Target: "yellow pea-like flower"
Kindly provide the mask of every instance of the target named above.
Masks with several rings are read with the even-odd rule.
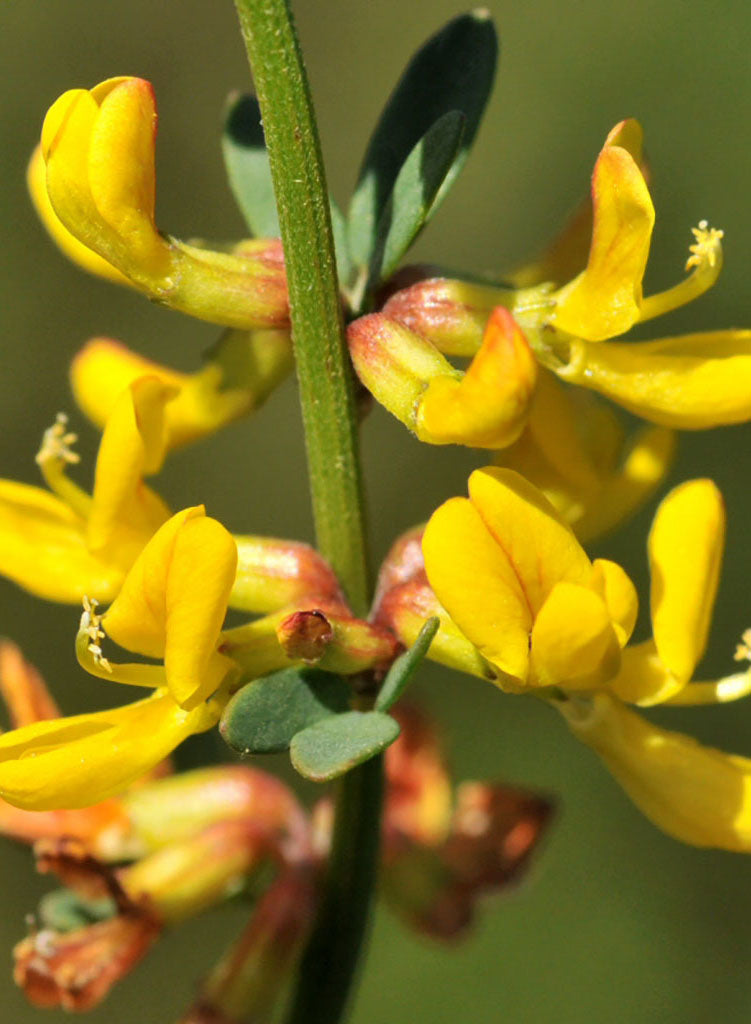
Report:
[[[608,136],[593,169],[591,203],[577,215],[561,237],[543,257],[512,275],[514,287],[436,278],[420,281],[388,298],[381,315],[391,323],[407,328],[424,343],[447,355],[475,356],[483,343],[483,326],[494,309],[501,306],[513,315],[540,364],[565,381],[601,393],[628,410],[660,426],[694,430],[751,420],[751,333],[745,329],[728,329],[650,341],[618,342],[633,326],[689,303],[713,285],[722,269],[722,232],[701,221],[693,231],[686,268],[688,275],[671,289],[644,296],[643,285],[655,215],[641,152],[642,132],[637,122],[628,119],[615,126]],[[655,460],[648,451],[637,472],[655,470]],[[517,450],[515,460],[535,460],[538,452]],[[663,452],[667,446],[664,434],[650,438]],[[384,401],[378,390],[371,388],[378,399]],[[604,528],[612,513],[605,513]],[[372,381],[361,374],[367,387]],[[592,533],[601,528],[593,522]]]
[[[278,239],[245,241],[229,252],[211,251],[164,235],[156,228],[154,151],[157,117],[152,85],[142,79],[129,77],[107,79],[90,90],[68,90],[52,105],[45,118],[39,151],[32,157],[28,180],[36,208],[54,240],[69,257],[89,271],[121,283],[129,283],[158,302],[198,318],[241,329],[287,326],[288,305],[283,256]]]
[[[621,646],[626,643],[635,620],[636,592],[626,574],[611,563],[593,565],[571,531],[540,492],[512,470],[488,468],[474,472],[469,480],[469,499],[453,498],[432,515],[423,538],[425,567],[432,589],[456,625],[498,672],[499,686],[516,691],[539,687],[588,688],[605,682],[619,670]]]
[[[560,710],[575,736],[594,749],[639,808],[662,829],[687,843],[751,852],[751,760],[704,747],[691,738],[659,728],[628,709],[627,704],[701,705],[739,699],[751,692],[751,670],[711,682],[691,681],[706,646],[724,546],[725,516],[722,496],[710,479],[688,481],[672,490],[658,507],[649,537],[652,639],[629,646],[638,602],[631,580],[617,564],[602,559],[591,564],[572,533],[541,493],[511,469],[488,468],[471,475],[468,499],[454,497],[435,512],[425,528],[422,547],[431,592],[452,618],[448,630],[443,624],[427,656],[473,673],[469,658],[449,660],[447,642],[458,631],[494,671],[500,688],[514,692],[534,691]],[[420,569],[410,566],[411,582],[399,585],[380,597],[380,611],[400,636],[409,616],[402,591],[420,580]],[[751,629],[736,652],[737,659],[751,658]]]
[[[167,688],[177,704],[189,711],[216,691],[233,663],[218,651],[220,633],[236,572],[238,551],[232,536],[215,520],[207,517],[201,505],[173,515],[150,539],[130,569],[115,600],[103,616],[90,604],[84,612],[76,648],[83,666],[101,676],[129,684]],[[100,641],[107,634],[119,645],[135,653],[164,661],[162,665],[118,665],[103,657]]]
[[[139,377],[116,398],[110,411],[99,448],[93,491],[90,496],[66,476],[66,466],[79,460],[71,446],[76,437],[67,431],[67,419],[61,415],[46,433],[37,460],[51,491],[11,481],[0,481],[0,572],[32,592],[47,599],[79,604],[84,593],[103,601],[114,599],[125,575],[145,543],[169,516],[167,505],[144,482],[144,477],[160,469],[166,450],[165,408],[176,392],[156,376]]]

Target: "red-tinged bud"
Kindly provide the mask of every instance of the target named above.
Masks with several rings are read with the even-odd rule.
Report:
[[[252,821],[229,821],[212,825],[184,841],[167,846],[117,873],[117,881],[130,904],[144,909],[163,922],[174,924],[198,913],[240,891],[247,883],[250,877],[276,853],[272,847],[268,833]]]
[[[277,636],[286,656],[292,660],[301,660],[308,664],[315,664],[321,659],[334,638],[334,629],[321,610],[295,611],[283,620],[277,628]]]
[[[377,622],[381,601],[393,588],[418,578],[424,579],[424,560],[421,547],[424,524],[409,530],[399,537],[392,546],[382,564],[379,572],[373,604],[372,618]]]
[[[383,307],[383,314],[427,339],[438,349],[447,355],[472,356],[478,351],[487,320],[494,308],[500,305],[510,306],[515,293],[490,286],[480,285],[440,277],[420,281],[393,295]]]
[[[236,536],[238,555],[237,575],[230,599],[230,605],[235,608],[252,612],[271,612],[304,602],[317,603],[330,602],[343,604],[344,599],[337,579],[327,562],[310,546],[299,542],[252,536]]]
[[[250,821],[268,834],[286,860],[304,859],[308,855],[310,840],[307,817],[291,790],[271,774],[242,765],[225,765],[186,772],[130,791],[123,797],[123,803],[132,824],[133,831],[146,851],[155,851],[171,843],[184,841],[202,829],[221,822]]]
[[[35,667],[25,659],[19,647],[9,640],[0,639],[0,691],[7,707],[14,727],[19,727],[39,721],[52,719],[60,717],[60,712],[41,675]]]
[[[361,317],[348,326],[347,333],[349,350],[356,373],[363,384],[384,407],[411,430],[416,431],[418,405],[425,390],[434,378],[447,376],[458,380],[462,376],[441,354],[431,342],[394,319],[378,313]]]
[[[390,665],[398,651],[398,642],[390,631],[352,616],[347,609],[336,603],[324,603],[316,601],[317,611],[323,612],[333,634],[320,659],[316,662],[317,666],[335,673],[350,675],[373,669],[380,672]],[[295,660],[288,656],[278,634],[278,628],[293,615],[293,610],[269,615],[242,626],[224,631],[220,651],[234,660],[243,671],[247,679],[256,678],[295,664]],[[304,665],[303,657],[298,657],[297,664]]]
[[[113,984],[126,975],[143,957],[159,934],[160,925],[147,916],[128,913],[84,928],[61,934],[47,929],[36,932],[19,943],[14,950],[14,979],[33,1005],[46,1008],[60,1007],[68,1011],[84,1011],[93,1008],[106,996]]]
[[[439,616],[440,626],[427,654],[429,659],[485,679],[495,680],[496,673],[452,621],[428,584],[423,571],[417,571],[414,578],[385,592],[380,599],[377,614],[377,625],[394,632],[404,646],[409,647],[414,643],[427,618]]]

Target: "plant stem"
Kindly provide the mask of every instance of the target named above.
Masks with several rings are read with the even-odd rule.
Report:
[[[288,0],[235,0],[260,104],[285,253],[294,344],[307,451],[310,482],[318,548],[333,566],[357,614],[365,614],[369,596],[357,425],[336,270],[328,198],[319,143],[309,91]],[[365,936],[377,873],[382,789],[382,762],[378,757],[346,774],[339,783],[331,853],[317,918],[301,962],[289,1018],[290,1024],[338,1024],[345,1010]]]
[[[357,426],[335,261],[328,198],[318,136],[307,81],[288,3],[283,0],[235,0],[260,104],[285,253],[294,346],[305,434],[317,545],[336,572],[357,614],[364,614],[369,597]]]

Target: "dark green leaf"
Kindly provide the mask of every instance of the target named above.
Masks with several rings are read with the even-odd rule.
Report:
[[[449,111],[435,123],[409,154],[396,179],[391,195],[382,212],[375,232],[374,249],[370,263],[368,288],[374,288],[381,281],[389,277],[428,219],[440,189],[459,153],[466,119],[460,111]]]
[[[412,647],[397,658],[393,663],[384,680],[375,702],[376,709],[380,711],[388,711],[397,701],[401,696],[413,675],[426,656],[430,646],[438,630],[440,622],[439,617],[433,616],[425,622]]]
[[[315,669],[295,669],[289,668],[246,684],[229,702],[222,716],[219,730],[228,745],[242,754],[276,753],[287,749],[295,734],[330,716],[346,711],[349,706],[350,689],[341,677]]]
[[[265,144],[258,101],[249,95],[230,97],[222,141],[222,147],[226,169],[231,189],[252,234],[257,237],[279,237],[280,233],[268,157]]]
[[[222,142],[225,165],[231,189],[250,230],[255,237],[280,237],[280,230],[267,151],[265,145],[258,101],[253,95],[230,98]],[[352,266],[348,248],[346,220],[334,200],[330,198],[332,227],[340,279],[345,283],[350,276]]]
[[[44,926],[58,932],[69,932],[113,917],[118,910],[114,899],[105,898],[97,900],[87,900],[69,889],[61,888],[45,895],[40,902],[39,915]]]
[[[334,779],[384,750],[396,739],[400,731],[398,723],[390,716],[377,711],[365,712],[352,711],[320,721],[295,735],[290,746],[290,755],[293,766],[301,775],[314,781],[322,782]]]
[[[410,152],[436,121],[451,110],[460,110],[466,116],[466,125],[461,147],[436,200],[440,201],[458,174],[474,139],[491,89],[497,60],[498,44],[494,27],[487,12],[478,10],[456,18],[430,39],[413,57],[388,101],[368,145],[348,217],[351,255],[357,264],[367,266],[373,249],[375,230],[399,172]]]

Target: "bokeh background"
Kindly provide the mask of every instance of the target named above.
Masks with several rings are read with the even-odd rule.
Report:
[[[526,1024],[746,1022],[751,1016],[751,858],[687,848],[660,834],[635,811],[589,752],[576,744],[538,702],[503,696],[486,684],[425,668],[418,689],[443,723],[459,778],[497,777],[558,795],[559,817],[529,879],[519,890],[484,907],[471,938],[449,949],[407,933],[388,911],[379,910],[352,1024],[522,1021]],[[653,169],[657,223],[647,284],[659,288],[680,278],[691,226],[703,217],[726,230],[726,268],[713,293],[653,328],[660,332],[748,324],[747,280],[751,256],[749,161],[751,15],[746,0],[634,0],[624,3],[497,0],[493,8],[504,42],[499,81],[484,126],[463,176],[415,252],[419,257],[480,272],[499,269],[535,252],[585,192],[593,160],[609,127],[626,115],[642,119]],[[65,375],[68,360],[95,333],[115,336],[155,358],[189,369],[217,332],[76,271],[47,242],[25,197],[24,170],[47,106],[67,87],[89,85],[117,73],[152,79],[159,102],[158,221],[177,236],[239,237],[243,226],[225,185],[218,143],[224,95],[250,83],[232,4],[197,0],[103,4],[97,0],[4,0],[0,14],[0,141],[2,184],[0,191],[0,474],[36,483],[33,458],[42,431],[61,408],[74,413]],[[410,52],[458,10],[451,0],[406,4],[401,0],[298,0],[295,6],[318,112],[330,183],[340,201],[347,199],[371,125]],[[255,418],[171,459],[159,487],[175,508],[202,501],[231,529],[312,538],[295,389],[290,380]],[[671,481],[711,474],[727,496],[730,524],[726,562],[705,673],[728,673],[736,638],[751,622],[751,544],[748,531],[751,427],[685,436]],[[376,560],[398,532],[424,517],[445,496],[462,492],[474,453],[421,447],[378,409],[364,428],[364,450]],[[241,925],[243,909],[228,906],[169,935],[90,1019],[111,1024],[161,1024],[177,1017],[201,972]],[[122,697],[76,668],[72,650],[77,610],[45,605],[0,579],[0,631],[22,643],[72,712]],[[0,1018],[13,1024],[42,1019],[11,986],[10,949],[48,883],[35,877],[28,852],[5,841],[0,850]],[[751,754],[751,705],[658,716],[716,745]],[[651,508],[595,552],[622,561],[643,588],[646,581],[645,539]],[[82,480],[90,470],[95,434],[74,414],[82,439]]]

